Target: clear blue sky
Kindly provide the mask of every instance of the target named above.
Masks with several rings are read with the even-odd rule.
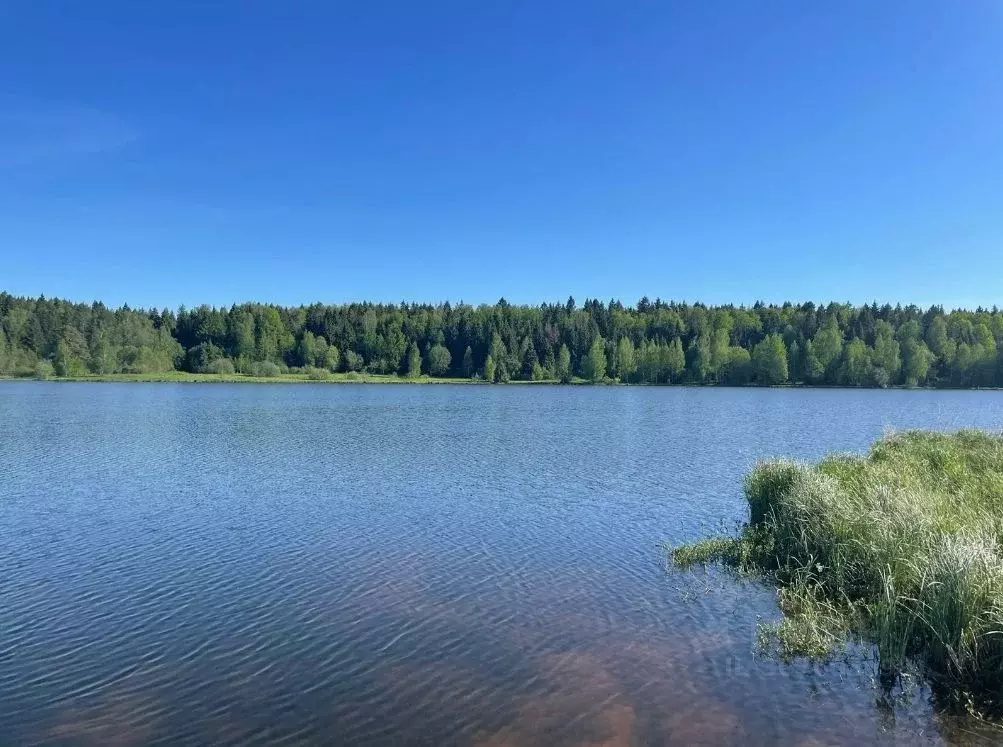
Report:
[[[367,299],[537,302],[594,296],[633,303],[641,296],[737,303],[762,299],[941,302],[950,306],[1003,303],[1003,3],[998,0],[695,1],[389,1],[11,0],[0,5],[0,290],[140,306],[265,300],[286,303]]]

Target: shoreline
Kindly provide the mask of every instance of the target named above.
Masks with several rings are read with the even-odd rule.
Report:
[[[245,374],[202,374],[177,371],[168,373],[128,374],[123,373],[79,376],[37,378],[0,375],[0,382],[27,381],[94,383],[175,383],[208,384],[379,384],[402,385],[482,385],[620,387],[665,388],[785,389],[875,391],[1003,391],[1001,387],[908,387],[901,385],[883,387],[859,387],[794,383],[767,386],[751,384],[741,385],[717,384],[704,384],[689,382],[659,384],[612,381],[592,382],[578,377],[565,384],[555,379],[535,381],[527,380],[513,380],[502,383],[492,383],[477,379],[423,376],[410,378],[387,374],[363,374],[333,373],[328,378],[316,379],[304,374],[282,374],[272,377],[264,377]]]

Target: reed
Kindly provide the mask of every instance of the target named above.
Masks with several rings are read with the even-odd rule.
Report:
[[[867,456],[833,455],[814,465],[788,461],[761,462],[745,480],[750,519],[736,538],[720,537],[673,549],[673,559],[681,566],[718,561],[775,579],[784,618],[766,630],[784,656],[826,656],[851,634],[872,641],[877,647],[883,681],[892,680],[909,664],[917,666],[939,693],[984,713],[1003,714],[1003,436],[966,429],[952,434],[914,431],[889,434],[874,444]]]

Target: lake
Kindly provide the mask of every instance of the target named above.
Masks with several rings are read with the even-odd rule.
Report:
[[[772,589],[716,571],[668,569],[662,544],[689,541],[746,518],[740,479],[759,457],[815,458],[830,450],[862,451],[888,427],[1003,428],[1003,392],[511,386],[128,384],[0,382],[0,744],[368,744],[547,745],[718,744],[964,744],[999,741],[1000,733],[937,714],[923,687],[889,702],[872,685],[870,664],[786,665],[756,654],[756,621],[778,616]]]

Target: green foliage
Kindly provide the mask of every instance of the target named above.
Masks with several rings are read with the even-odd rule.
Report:
[[[206,373],[225,375],[233,375],[235,372],[235,367],[232,361],[226,358],[219,358],[212,361],[206,368]]]
[[[302,369],[302,373],[306,375],[309,380],[316,381],[323,381],[331,379],[331,373],[328,369],[311,366],[307,366]]]
[[[900,343],[894,339],[894,332],[890,324],[882,320],[878,320],[875,325],[876,331],[875,341],[871,355],[871,363],[875,370],[872,375],[875,382],[880,386],[885,386],[898,380],[902,364],[900,354]]]
[[[409,378],[418,378],[421,374],[422,359],[418,349],[417,343],[412,342],[408,348],[407,353],[407,361],[406,376]]]
[[[410,346],[416,345],[426,371],[439,376],[474,376],[477,363],[492,355],[497,381],[555,379],[569,383],[576,373],[593,380],[599,357],[593,341],[602,339],[606,365],[603,374],[634,383],[667,384],[687,383],[732,384],[791,382],[867,386],[1003,387],[1003,313],[995,309],[945,311],[941,308],[796,304],[715,307],[643,299],[633,308],[614,301],[513,306],[502,300],[493,305],[359,304],[288,307],[250,303],[223,308],[204,306],[176,310],[109,309],[100,304],[75,304],[57,299],[16,297],[0,292],[0,375],[33,376],[37,360],[50,361],[57,375],[206,371],[215,359],[229,358],[240,372],[249,373],[256,362],[269,361],[278,366],[309,367],[377,374],[408,374]],[[783,378],[774,335],[789,350],[787,376]]]
[[[344,354],[345,369],[349,372],[359,372],[363,367],[365,362],[364,361],[363,356],[352,350],[347,350]]]
[[[822,383],[825,379],[826,367],[819,358],[814,349],[814,341],[808,340],[805,344],[802,372],[804,380],[810,383]]]
[[[719,379],[722,383],[735,386],[749,384],[753,374],[750,353],[741,347],[729,347],[719,373]]]
[[[496,381],[497,371],[495,362],[493,356],[489,354],[486,357],[483,368],[483,379],[487,382],[492,383]]]
[[[52,362],[55,374],[60,377],[75,376],[79,376],[86,373],[87,369],[83,359],[74,352],[67,344],[65,340],[60,340],[57,344],[55,355]]]
[[[0,375],[7,375],[11,372],[12,366],[12,358],[5,333],[2,327],[0,327]]]
[[[876,643],[882,672],[893,677],[909,663],[918,666],[936,688],[960,704],[975,702],[981,711],[1003,713],[1003,530],[1003,436],[976,431],[952,433],[903,432],[879,440],[866,457],[834,455],[813,466],[783,460],[759,464],[745,482],[751,519],[738,538],[716,538],[672,552],[678,564],[688,564],[718,560],[768,575],[778,583],[783,620],[763,631],[781,656],[826,656],[852,633]]]
[[[49,361],[42,359],[44,360],[39,360],[35,363],[33,372],[34,378],[43,380],[51,377],[54,373],[54,367]]]
[[[693,339],[689,348],[689,368],[692,379],[698,383],[712,382],[714,372],[715,374],[713,349],[710,338],[706,335],[701,335]]]
[[[671,556],[675,564],[684,568],[695,565],[716,562],[723,562],[731,564],[737,564],[742,548],[742,543],[740,539],[729,537],[714,537],[697,541],[697,542],[672,549]]]
[[[731,349],[729,338],[729,331],[727,326],[718,327],[714,332],[711,347],[711,368],[714,373],[719,376],[728,363]],[[720,323],[727,325],[731,324],[730,315],[724,313]]]
[[[523,380],[532,380],[533,372],[539,365],[539,359],[532,341],[526,336],[521,343],[521,358],[522,362],[520,374]]]
[[[617,377],[622,381],[628,381],[633,375],[637,367],[635,356],[635,351],[633,343],[629,337],[621,337],[617,344],[614,372]]]
[[[825,324],[815,335],[811,342],[811,350],[817,364],[817,370],[813,365],[813,373],[817,372],[817,378],[831,374],[832,369],[837,365],[843,350],[844,333],[839,326],[836,315],[828,316]]]
[[[870,352],[863,340],[855,337],[844,349],[838,375],[838,383],[847,386],[863,386],[870,380],[871,368]]]
[[[321,366],[331,372],[334,372],[338,370],[341,360],[341,355],[338,347],[334,345],[328,345],[323,355]]]
[[[224,351],[219,347],[211,343],[203,342],[189,349],[185,358],[185,369],[194,373],[202,373],[211,372],[210,369],[214,361],[225,357]]]
[[[953,360],[957,346],[957,341],[949,337],[946,322],[942,315],[934,318],[930,324],[926,334],[926,340],[929,348],[938,358],[947,363]]]
[[[461,375],[466,378],[469,378],[473,376],[475,372],[473,360],[473,354],[471,346],[468,345],[465,350],[461,364]]]
[[[932,353],[924,342],[916,337],[909,336],[901,344],[904,383],[908,386],[913,387],[925,383],[934,357]]]
[[[452,361],[452,357],[448,349],[444,346],[437,343],[430,348],[428,354],[428,363],[429,373],[433,376],[445,376],[449,371]]]
[[[261,361],[253,364],[250,369],[250,375],[257,377],[276,377],[280,375],[281,371],[280,367],[276,364],[270,361]]]
[[[304,331],[297,348],[296,362],[301,366],[312,366],[316,358],[316,337],[309,331]]]
[[[667,347],[663,359],[664,369],[667,373],[667,382],[678,382],[685,368],[685,358],[682,345],[682,341],[679,337],[675,337]]]
[[[508,369],[508,350],[499,333],[495,331],[491,337],[488,355],[495,365],[496,372],[494,377],[485,377],[489,380],[508,381],[510,377],[510,373]]]
[[[601,381],[605,378],[607,363],[604,341],[600,335],[591,344],[585,360],[583,363],[583,372],[585,377],[593,383]]]
[[[562,345],[558,353],[556,365],[556,373],[557,377],[561,383],[567,383],[571,381],[572,375],[570,352],[567,345]]]
[[[775,385],[785,383],[788,378],[788,364],[786,347],[782,337],[777,334],[771,334],[755,346],[751,358],[751,368],[753,380],[762,385]]]

